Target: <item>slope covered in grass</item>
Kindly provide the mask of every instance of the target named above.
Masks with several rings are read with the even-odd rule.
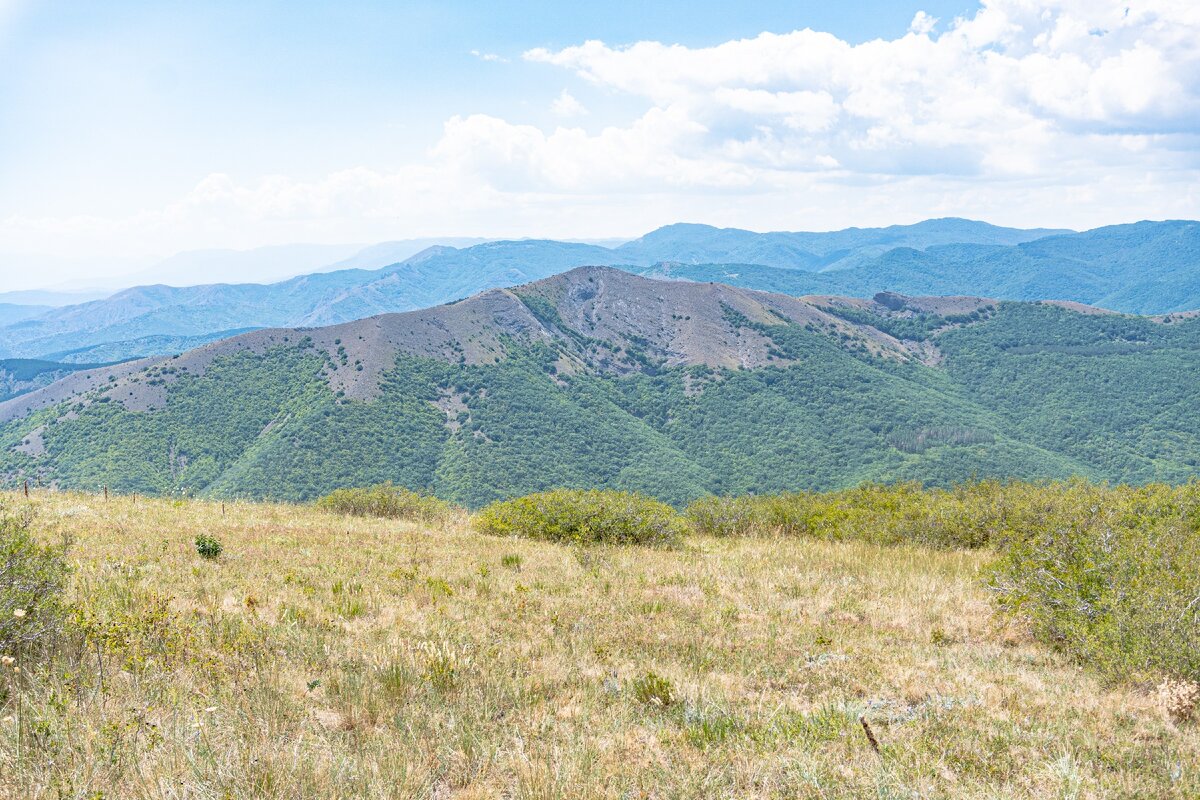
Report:
[[[216,503],[34,493],[40,535],[75,537],[70,601],[91,638],[52,670],[28,665],[0,723],[0,794],[37,798],[66,796],[161,797],[164,787],[185,795],[249,798],[465,797],[912,797],[1191,797],[1200,792],[1199,729],[1165,721],[1152,695],[1135,687],[1105,685],[997,619],[983,583],[989,554],[794,538],[691,539],[683,549],[581,548],[321,512],[310,507]],[[204,533],[225,545],[216,561],[201,559],[193,541]],[[882,750],[874,754],[857,719],[864,713]]]

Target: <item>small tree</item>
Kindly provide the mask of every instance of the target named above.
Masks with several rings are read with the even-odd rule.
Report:
[[[14,657],[19,654],[48,647],[60,634],[62,619],[62,597],[68,572],[65,556],[66,544],[58,547],[39,544],[32,535],[32,512],[27,509],[15,512],[0,505],[0,655]]]

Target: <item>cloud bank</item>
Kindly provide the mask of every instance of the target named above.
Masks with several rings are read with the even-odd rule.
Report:
[[[560,71],[578,85],[556,97],[528,99],[561,120],[552,128],[486,114],[464,114],[445,121],[439,141],[401,170],[383,171],[366,165],[307,182],[277,175],[242,185],[221,174],[208,176],[175,204],[128,219],[80,218],[61,220],[11,218],[0,223],[0,250],[54,241],[94,247],[135,235],[165,250],[208,244],[243,246],[298,239],[369,240],[392,236],[448,234],[594,236],[641,232],[652,225],[684,219],[758,228],[813,229],[898,222],[949,214],[982,217],[1001,223],[1083,227],[1135,218],[1200,217],[1200,5],[1192,0],[988,0],[971,17],[941,22],[921,12],[901,38],[852,44],[816,30],[770,33],[701,49],[650,41],[619,47],[594,40],[560,50],[534,49],[522,55],[526,63]],[[632,111],[623,118],[576,98],[585,91]]]

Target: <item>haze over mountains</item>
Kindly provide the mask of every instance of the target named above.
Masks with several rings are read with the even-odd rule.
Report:
[[[1012,250],[1062,232],[1047,230],[1013,230],[965,220],[947,219],[879,229],[851,229],[829,233],[760,233],[695,225],[672,225],[615,248],[583,243],[528,240],[488,242],[461,248],[439,245],[409,254],[422,240],[380,244],[306,275],[272,284],[218,284],[178,288],[156,285],[135,287],[101,300],[33,313],[16,309],[0,313],[0,357],[25,357],[84,362],[172,352],[243,329],[284,325],[321,325],[446,302],[487,288],[517,284],[583,265],[617,265],[638,272],[726,282],[799,294],[817,292],[870,296],[876,291],[894,289],[918,294],[948,291],[1027,299],[1052,296],[1091,302],[1104,298],[1106,284],[1126,277],[1103,260],[1128,248],[1123,225],[1084,260],[1056,253]],[[1125,299],[1143,312],[1177,309],[1188,300],[1169,296],[1171,287],[1149,286]],[[180,256],[180,266],[193,265],[187,275],[212,274],[194,265],[221,253],[194,253]],[[278,257],[284,250],[265,248],[233,259]],[[1069,254],[1079,250],[1071,236],[1091,236],[1070,233],[1060,248]],[[1167,272],[1178,267],[1176,255],[1167,253]],[[1102,274],[1092,276],[1089,258],[1097,261]],[[1051,294],[1039,293],[1044,285],[1056,290]]]
[[[915,298],[886,293],[870,300],[771,294],[718,284],[653,280],[612,268],[586,267],[510,289],[492,289],[455,303],[319,328],[257,330],[182,354],[84,371],[0,404],[0,480],[129,491],[307,499],[338,487],[390,480],[472,505],[555,485],[633,488],[677,503],[711,492],[766,492],[910,478],[940,484],[977,476],[1042,478],[1075,475],[1118,481],[1187,480],[1200,464],[1200,320],[1194,314],[1149,318],[1106,313],[1070,304],[1007,303],[971,297]]]

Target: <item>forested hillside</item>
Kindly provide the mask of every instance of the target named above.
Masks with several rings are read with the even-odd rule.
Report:
[[[716,285],[652,281],[598,267],[441,307],[323,329],[253,333],[171,358],[86,372],[0,406],[0,475],[10,484],[19,480],[136,492],[310,498],[340,486],[392,481],[471,505],[557,485],[633,488],[678,503],[708,493],[742,493],[845,486],[868,480],[918,479],[935,485],[977,476],[1062,477],[1074,474],[1119,481],[1186,480],[1197,472],[1200,447],[1200,322],[1190,316],[1153,320],[1050,305],[882,296],[875,302],[818,297],[803,301]]]

